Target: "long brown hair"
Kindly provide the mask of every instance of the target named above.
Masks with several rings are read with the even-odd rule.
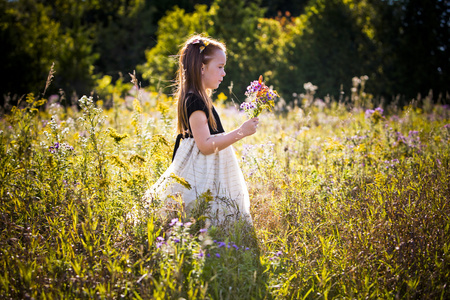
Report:
[[[217,131],[217,126],[212,111],[212,101],[210,97],[211,91],[204,91],[202,83],[202,65],[206,65],[210,62],[214,55],[215,51],[221,50],[226,54],[226,48],[224,44],[216,40],[199,35],[194,35],[187,40],[179,53],[179,68],[177,74],[177,87],[176,98],[178,102],[177,106],[178,110],[178,121],[177,132],[183,134],[187,132],[189,128],[189,123],[186,106],[186,98],[188,92],[192,92],[201,98],[204,102],[208,111],[208,122],[212,129]]]

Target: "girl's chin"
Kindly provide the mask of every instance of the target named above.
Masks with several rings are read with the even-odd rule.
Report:
[[[217,86],[212,87],[214,86],[212,86],[206,89],[216,90],[214,89],[216,89],[220,86],[220,82],[215,85]]]

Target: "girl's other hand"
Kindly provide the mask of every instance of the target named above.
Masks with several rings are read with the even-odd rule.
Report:
[[[259,121],[259,119],[258,117],[254,117],[254,118],[248,120],[243,123],[240,127],[240,131],[243,136],[249,136],[255,133],[256,132]]]

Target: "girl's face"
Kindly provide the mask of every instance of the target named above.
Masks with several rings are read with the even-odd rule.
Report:
[[[226,64],[226,56],[223,51],[218,49],[214,53],[212,58],[208,64],[202,66],[202,81],[204,89],[217,89],[223,80],[223,78],[226,74],[224,68]]]

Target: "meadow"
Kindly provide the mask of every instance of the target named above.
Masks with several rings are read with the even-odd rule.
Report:
[[[154,213],[157,207],[144,205],[142,195],[170,164],[175,135],[176,112],[173,98],[165,94],[146,91],[135,87],[125,96],[112,92],[108,101],[84,96],[73,103],[58,96],[43,97],[30,94],[8,112],[2,113],[0,121],[0,299],[206,299],[450,299],[450,106],[438,103],[447,101],[430,95],[401,106],[394,99],[388,106],[359,91],[346,100],[315,99],[311,89],[298,96],[298,103],[287,104],[280,100],[273,112],[261,114],[258,132],[234,145],[250,192],[253,226],[240,222],[212,227],[199,210],[189,216],[179,208],[173,218],[165,219]],[[225,128],[230,131],[247,118],[225,94],[212,96]],[[199,195],[199,204],[209,203],[210,194]]]

